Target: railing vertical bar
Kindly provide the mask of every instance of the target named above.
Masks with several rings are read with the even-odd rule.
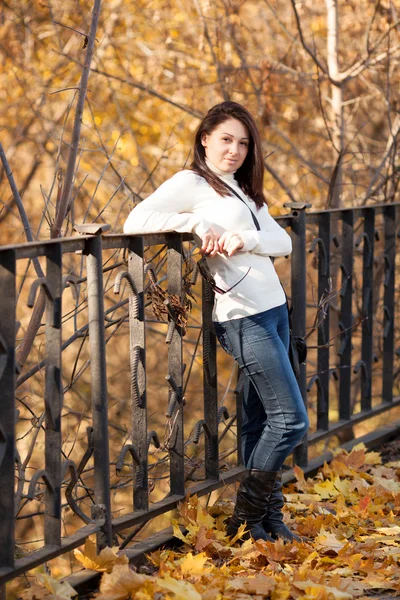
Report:
[[[385,270],[384,289],[384,321],[383,344],[383,360],[382,383],[382,399],[386,402],[392,402],[393,398],[393,376],[394,354],[394,321],[395,317],[394,310],[395,282],[395,265],[396,243],[396,207],[390,205],[384,207],[383,213],[384,217],[384,232],[385,236],[384,249]]]
[[[0,313],[1,317],[0,334],[0,379],[1,399],[0,422],[0,527],[0,566],[14,568],[15,536],[15,526],[14,515],[15,511],[14,494],[15,442],[15,339],[16,329],[15,325],[16,285],[16,259],[14,250],[0,251]]]
[[[45,437],[45,466],[53,487],[46,491],[46,509],[44,521],[44,537],[46,545],[61,545],[61,455],[62,449],[61,426],[61,416],[63,397],[61,374],[61,339],[62,317],[62,262],[61,243],[50,246],[46,254],[46,358],[45,381],[45,408],[46,414]]]
[[[183,495],[185,490],[184,471],[184,421],[182,396],[183,384],[182,351],[182,333],[179,327],[175,327],[172,334],[168,349],[168,373],[171,382],[175,389],[177,403],[175,412],[172,416],[173,428],[170,440],[170,490],[172,494]],[[168,241],[168,259],[167,263],[168,277],[168,291],[170,295],[175,295],[182,299],[182,246],[181,235],[171,235]]]
[[[363,266],[362,309],[362,337],[361,360],[361,410],[371,410],[372,388],[373,343],[373,304],[374,300],[373,285],[373,281],[375,225],[375,211],[372,207],[365,210],[364,219]]]
[[[292,240],[293,249],[291,256],[291,299],[293,310],[292,314],[293,334],[296,336],[304,336],[306,332],[306,289],[307,285],[306,278],[306,209],[309,205],[301,203],[289,203],[284,206],[291,208],[293,218],[291,222]],[[293,456],[295,464],[302,466],[307,466],[308,462],[308,444],[307,435],[305,435],[301,444],[296,447]],[[303,363],[300,367],[300,375],[299,386],[306,408],[307,406],[307,394],[306,367]]]
[[[318,395],[317,416],[317,429],[329,430],[329,407],[330,351],[329,345],[330,319],[329,306],[324,320],[321,326],[318,330],[318,349],[317,370],[320,383],[320,391]],[[320,216],[318,234],[320,242],[318,265],[318,300],[329,292],[330,269],[331,218],[330,213],[326,213]]]
[[[94,442],[94,478],[95,500],[96,504],[93,508],[93,517],[105,519],[102,531],[97,537],[97,543],[99,548],[112,545],[110,486],[109,457],[108,428],[108,408],[104,319],[102,256],[102,238],[99,234],[86,241],[85,250],[87,257],[87,276],[90,348],[91,358],[91,383],[92,405],[92,418]]]
[[[131,369],[137,364],[137,373],[131,372],[132,387],[131,391],[132,403],[132,442],[140,461],[140,468],[136,467],[136,484],[133,489],[135,510],[148,510],[148,458],[147,435],[146,369],[145,339],[144,286],[144,251],[143,238],[131,238],[129,242],[129,272],[133,280],[137,296],[130,294],[129,305],[130,343]],[[137,353],[139,353],[139,360],[137,363]],[[134,400],[138,396],[137,402]]]
[[[214,301],[214,295],[212,290],[207,282],[203,279],[202,285],[203,351],[203,382],[204,404],[204,418],[206,426],[204,433],[205,439],[205,467],[206,477],[210,479],[219,479],[219,474],[218,425],[218,402],[217,379],[216,346],[216,337],[213,326],[212,319],[212,313]]]
[[[353,320],[352,307],[352,299],[353,243],[354,211],[343,211],[342,216],[342,262],[340,266],[342,271],[342,285],[341,298],[340,321],[340,328],[342,332],[341,343],[339,350],[340,361],[339,387],[339,418],[347,420],[351,417],[351,378],[352,372],[351,368],[352,352],[351,345]]]

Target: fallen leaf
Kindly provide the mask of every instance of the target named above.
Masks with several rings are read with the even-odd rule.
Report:
[[[136,573],[126,564],[121,565],[117,564],[113,568],[112,572],[103,574],[100,584],[99,593],[96,597],[100,600],[107,598],[107,600],[124,600],[130,597],[142,588],[147,581],[153,582],[155,580],[150,577]]]
[[[76,558],[85,568],[101,572],[110,572],[115,564],[127,564],[128,560],[127,556],[123,554],[119,555],[118,556],[119,548],[117,547],[112,548],[108,547],[105,548],[97,555],[96,546],[90,539],[86,539],[84,550],[83,554],[78,548],[73,551]]]
[[[206,572],[205,569],[205,564],[209,561],[209,557],[204,553],[193,555],[191,552],[187,554],[181,560],[177,560],[175,564],[179,566],[182,574],[190,576],[192,574],[197,574]]]
[[[317,537],[315,541],[316,547],[324,551],[332,551],[337,553],[344,547],[345,543],[339,540],[334,533],[330,533],[322,529],[320,534]]]
[[[335,477],[334,481],[334,485],[335,487],[345,498],[349,496],[350,491],[349,487],[350,481],[347,479],[340,479],[339,477]]]
[[[163,578],[156,578],[156,581],[159,587],[167,589],[174,594],[177,600],[201,600],[201,596],[190,582],[184,581],[179,581],[172,578],[172,577],[167,576]]]
[[[374,485],[378,485],[384,488],[384,489],[396,494],[400,493],[400,482],[394,481],[379,477],[374,477]]]
[[[173,519],[172,518],[171,523],[171,524],[173,528],[173,532],[174,536],[182,541],[186,544],[190,543],[186,535],[182,532],[180,527],[177,521]]]
[[[382,464],[382,460],[381,456],[379,452],[370,451],[365,454],[365,464],[368,465],[380,465]]]
[[[46,574],[36,569],[35,574],[37,582],[32,585],[19,596],[23,600],[70,600],[78,595],[78,594],[68,582],[64,581],[59,581]]]
[[[340,493],[336,488],[333,481],[328,480],[321,483],[316,483],[314,486],[314,491],[319,495],[321,499],[328,499],[336,496]]]
[[[46,574],[37,572],[36,571],[35,575],[38,580],[51,594],[55,594],[58,598],[62,598],[66,600],[69,600],[77,595],[77,593],[74,589],[68,582],[64,581],[59,581],[53,578]]]
[[[323,585],[309,581],[294,581],[293,585],[299,589],[305,591],[307,597],[314,598],[324,598],[328,599],[333,598],[336,600],[350,600],[354,597],[350,594],[329,586]]]
[[[253,577],[247,576],[234,578],[229,581],[226,590],[232,590],[241,591],[248,594],[259,594],[267,597],[276,587],[276,582],[274,577],[270,577],[261,573]]]

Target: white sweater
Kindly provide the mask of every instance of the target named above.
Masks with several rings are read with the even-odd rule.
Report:
[[[270,257],[286,256],[291,253],[292,247],[290,236],[271,216],[266,205],[258,209],[253,201],[246,196],[239,186],[233,174],[225,173],[209,164],[210,168],[240,194],[244,203],[235,196],[221,196],[201,177],[189,170],[179,172],[165,182],[152,194],[133,209],[124,224],[124,234],[143,234],[163,232],[181,232],[194,233],[201,237],[211,226],[221,234],[227,230],[239,234],[244,243],[243,248],[230,257],[224,254],[219,254],[207,260],[217,285],[226,291],[237,282],[251,268],[246,277],[231,291],[225,294],[215,294],[213,320],[221,322],[253,315],[286,303],[285,296]],[[245,203],[254,213],[262,230],[257,231],[250,212]]]

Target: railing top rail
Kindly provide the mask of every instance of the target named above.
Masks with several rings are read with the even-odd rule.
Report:
[[[17,259],[27,259],[45,255],[53,246],[61,243],[63,253],[83,251],[85,247],[85,242],[93,237],[93,235],[77,235],[75,236],[0,246],[0,252],[15,251]],[[354,212],[356,217],[361,216],[367,211],[374,210],[379,213],[389,206],[395,207],[400,206],[400,202],[396,203],[377,204],[359,207],[350,207],[320,210],[307,212],[307,220],[311,223],[315,223],[317,218],[325,214],[330,214],[335,217],[348,212]],[[103,234],[103,246],[106,249],[119,248],[126,248],[129,244],[129,240],[132,236],[128,234],[116,233],[118,234]],[[148,246],[160,245],[168,242],[168,233],[145,234],[143,236],[145,245]],[[289,226],[290,222],[294,217],[289,214],[276,216],[277,222],[284,222],[284,226]],[[183,241],[188,241],[193,239],[192,234],[187,233],[182,235]]]
[[[382,211],[389,206],[395,207],[400,206],[400,202],[395,202],[391,203],[386,203],[374,204],[357,207],[345,207],[328,209],[313,211],[307,211],[307,217],[310,218],[317,217],[328,213],[334,216],[339,216],[344,213],[353,212],[355,213],[355,216],[362,216],[362,214],[368,211],[375,210],[378,214]]]
[[[93,235],[78,235],[72,237],[60,238],[0,246],[0,252],[15,251],[17,259],[22,259],[33,258],[39,256],[45,256],[48,251],[56,245],[61,244],[62,248],[62,253],[81,251],[85,250],[85,243],[89,240],[93,238]],[[129,239],[133,236],[126,234],[103,234],[103,249],[120,248],[124,248],[129,246]],[[164,233],[158,234],[149,234],[143,236],[145,245],[150,246],[164,244],[168,242],[168,234]],[[191,234],[183,234],[183,240],[186,241],[193,239]]]

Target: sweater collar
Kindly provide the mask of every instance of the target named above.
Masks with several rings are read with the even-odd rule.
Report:
[[[233,173],[231,173],[225,172],[218,168],[207,158],[205,160],[208,168],[213,172],[219,177],[227,182],[228,184],[232,185],[238,185]]]

